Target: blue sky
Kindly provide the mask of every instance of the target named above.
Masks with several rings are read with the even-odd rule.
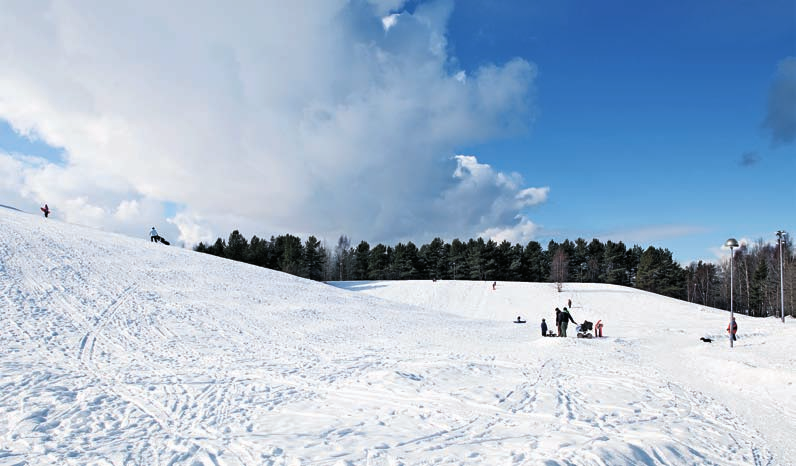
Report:
[[[532,60],[538,67],[537,92],[539,113],[530,133],[498,143],[461,149],[498,168],[522,172],[530,182],[550,184],[550,202],[539,206],[532,218],[544,226],[545,238],[611,236],[669,247],[681,261],[713,257],[710,248],[722,244],[727,236],[771,239],[778,228],[792,229],[796,205],[794,143],[774,145],[762,126],[776,64],[796,49],[796,8],[792,1],[761,2],[644,2],[620,1],[592,2],[467,2],[458,3],[449,27],[452,46],[464,67],[518,55]]]
[[[0,111],[0,202],[36,211],[36,204],[50,202],[56,218],[129,234],[146,234],[151,223],[188,244],[240,229],[245,235],[314,234],[333,242],[340,233],[373,243],[483,235],[520,242],[583,237],[670,248],[679,262],[720,257],[726,237],[773,241],[776,229],[794,230],[796,156],[796,7],[792,1],[751,2],[515,1],[463,1],[342,0],[325,2],[306,12],[300,5],[244,3],[219,13],[214,6],[162,9],[150,2],[126,6],[125,12],[58,3],[35,5],[13,1],[0,17],[0,40],[18,45],[0,51]]]

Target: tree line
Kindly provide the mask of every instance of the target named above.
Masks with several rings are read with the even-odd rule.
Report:
[[[437,238],[418,247],[411,241],[390,246],[382,244],[372,246],[363,240],[354,247],[347,236],[341,236],[332,248],[312,235],[306,241],[289,234],[264,239],[253,236],[249,241],[236,229],[226,241],[219,237],[213,244],[198,243],[194,250],[319,281],[375,280],[460,280],[547,282],[554,283],[583,282],[622,285],[717,308],[729,309],[730,261],[719,264],[700,262],[683,267],[674,260],[669,250],[650,246],[645,249],[637,245],[629,247],[622,242],[578,239],[559,243],[552,239],[544,248],[539,242],[531,241],[525,245],[483,239],[453,240],[449,243]],[[779,315],[779,248],[760,241],[753,245],[743,245],[734,251],[734,310],[756,316]],[[794,291],[796,279],[792,246],[788,239],[783,245],[786,314],[794,314]]]
[[[742,244],[734,250],[732,262],[728,259],[718,264],[702,262],[692,263],[685,267],[687,279],[686,286],[689,301],[695,302],[720,309],[729,309],[731,296],[730,290],[732,285],[733,311],[753,316],[780,316],[783,300],[785,315],[796,316],[796,259],[790,237],[786,237],[782,244],[782,257],[779,245],[766,243],[761,239],[751,244]]]

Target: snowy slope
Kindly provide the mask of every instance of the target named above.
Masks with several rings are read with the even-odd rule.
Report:
[[[0,464],[371,465],[454,464],[604,465],[625,464],[793,464],[796,415],[793,384],[796,324],[738,318],[742,337],[731,352],[724,340],[705,345],[697,340],[702,335],[721,336],[727,319],[724,313],[622,288],[570,284],[561,296],[545,284],[498,284],[498,291],[481,282],[377,282],[329,286],[230,261],[3,209],[0,213],[0,341]],[[568,297],[573,299],[575,319],[605,320],[607,338],[600,340],[539,338],[537,321]],[[526,326],[509,323],[519,313],[531,321]]]

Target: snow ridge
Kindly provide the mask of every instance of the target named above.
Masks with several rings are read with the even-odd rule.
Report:
[[[110,234],[10,210],[0,210],[0,342],[5,350],[0,359],[0,464],[341,465],[489,464],[604,465],[666,464],[787,465],[796,454],[784,441],[796,434],[793,388],[796,324],[739,317],[741,339],[731,353],[723,340],[726,313],[619,287],[567,284],[561,295],[545,284],[499,284],[497,290],[482,282],[385,282],[321,284],[264,269],[146,241]],[[541,338],[537,323],[571,297],[577,321],[604,319],[607,337],[601,340]],[[530,322],[524,326],[510,323],[519,313]],[[710,345],[697,341],[704,334],[719,339]]]

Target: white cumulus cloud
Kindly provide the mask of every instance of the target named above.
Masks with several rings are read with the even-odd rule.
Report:
[[[409,14],[400,0],[261,2],[125,2],[46,0],[4,2],[0,19],[0,117],[22,133],[34,134],[65,151],[63,164],[0,153],[0,196],[49,203],[58,217],[103,228],[137,234],[171,216],[172,234],[189,243],[240,228],[248,236],[290,232],[333,238],[342,233],[373,242],[449,234],[464,237],[492,229],[530,230],[521,210],[546,200],[547,188],[528,188],[517,174],[500,173],[470,157],[452,157],[456,148],[525,130],[532,123],[535,66],[522,58],[466,70],[456,68],[447,48],[446,27],[454,4],[449,0],[420,4]],[[176,215],[163,207],[164,203],[181,206]],[[401,14],[387,26],[383,18]]]

